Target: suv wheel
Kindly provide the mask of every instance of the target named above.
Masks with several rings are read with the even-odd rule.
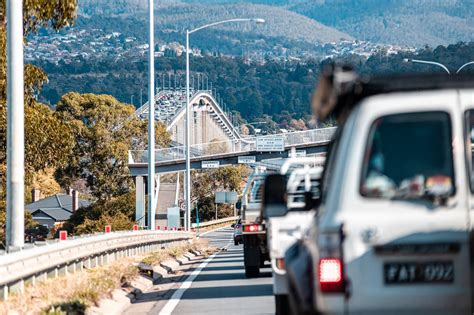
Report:
[[[245,266],[245,275],[247,278],[258,277],[260,273],[260,270],[258,266]]]
[[[276,315],[283,315],[290,314],[290,309],[288,295],[275,295],[275,299]]]

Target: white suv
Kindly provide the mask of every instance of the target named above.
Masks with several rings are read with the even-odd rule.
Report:
[[[337,314],[472,314],[472,281],[470,236],[473,201],[471,137],[474,123],[474,81],[467,82],[466,78],[441,76],[424,78],[395,78],[382,84],[378,82],[359,83],[357,90],[369,93],[356,103],[348,104],[350,111],[340,128],[328,157],[322,184],[322,201],[311,229],[304,242],[304,253],[312,261],[304,266],[312,266],[310,283],[312,310],[318,313]],[[295,274],[296,263],[290,267],[289,274]],[[292,277],[293,286],[298,286],[298,279]]]
[[[273,291],[275,298],[276,310],[276,314],[288,314],[288,291],[284,259],[286,250],[305,234],[310,227],[314,215],[314,211],[311,206],[320,196],[320,189],[319,184],[323,170],[321,166],[313,167],[318,163],[323,164],[324,159],[314,157],[312,158],[306,158],[307,164],[303,160],[304,167],[292,171],[289,175],[286,187],[286,210],[278,216],[274,216],[267,218],[267,238],[270,255],[272,269]],[[289,159],[288,162],[294,162],[299,163],[300,159]],[[308,198],[312,199],[308,202]]]

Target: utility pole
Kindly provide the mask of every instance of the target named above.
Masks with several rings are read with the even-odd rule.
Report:
[[[149,79],[148,98],[149,106],[148,129],[148,229],[155,230],[155,152],[155,119],[154,114],[155,104],[154,91],[155,93],[154,72],[154,5],[153,0],[149,0]]]
[[[185,128],[185,136],[186,154],[185,158],[186,164],[185,189],[185,199],[186,205],[184,225],[185,230],[188,230],[190,227],[190,219],[191,203],[191,177],[190,154],[190,119],[191,121],[190,112],[190,61],[189,63],[190,55],[190,51],[189,38],[190,34],[189,30],[186,30],[186,97],[185,120],[186,125]]]
[[[24,245],[24,136],[24,71],[23,48],[23,0],[8,0],[6,5],[7,11],[7,126],[7,220],[6,247],[8,251],[21,249]]]

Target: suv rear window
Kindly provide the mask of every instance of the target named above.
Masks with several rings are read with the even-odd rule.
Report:
[[[443,112],[420,112],[385,116],[378,119],[372,125],[365,153],[361,186],[360,191],[363,196],[377,198],[407,198],[414,199],[429,196],[450,196],[454,194],[454,178],[450,114]]]

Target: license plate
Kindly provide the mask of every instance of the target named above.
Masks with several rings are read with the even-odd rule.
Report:
[[[384,279],[386,284],[399,284],[422,283],[450,283],[454,281],[454,266],[452,262],[434,262],[414,263],[410,263],[388,263],[384,264]]]

